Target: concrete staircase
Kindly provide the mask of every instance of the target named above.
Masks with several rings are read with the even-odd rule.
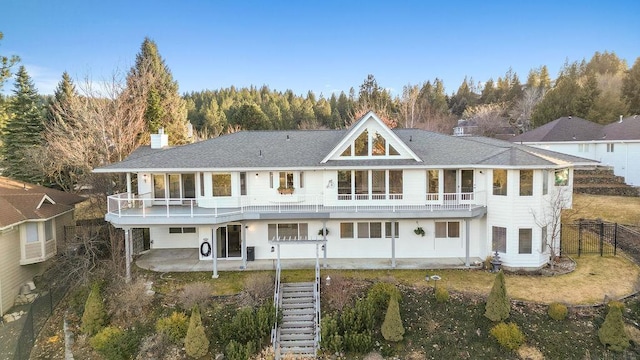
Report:
[[[307,283],[283,283],[281,293],[280,309],[282,317],[278,331],[277,346],[280,355],[290,354],[301,357],[315,358],[315,340],[315,317],[314,282]]]
[[[576,168],[574,171],[574,193],[578,193],[598,195],[625,196],[635,197],[639,195],[638,189],[624,183],[624,178],[619,176],[614,175],[613,170],[608,167],[597,167],[593,168]]]

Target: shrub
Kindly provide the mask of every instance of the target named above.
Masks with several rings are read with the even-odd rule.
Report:
[[[91,346],[106,359],[113,360],[125,360],[133,358],[137,351],[142,337],[142,331],[138,330],[132,330],[124,331],[116,327],[110,326],[104,328],[89,340]]]
[[[189,319],[184,313],[180,312],[174,311],[170,316],[158,319],[156,323],[156,331],[161,334],[165,335],[173,344],[179,345],[183,343],[186,336],[187,331],[189,323]]]
[[[560,321],[565,319],[568,313],[568,311],[567,306],[561,303],[560,303],[555,302],[550,304],[548,310],[548,314],[552,319]]]
[[[623,304],[617,301],[613,301],[608,304],[609,309],[604,322],[598,332],[598,336],[601,343],[613,351],[618,352],[624,351],[629,345],[629,338],[624,328],[624,322],[622,316],[622,310],[624,306]]]
[[[444,287],[440,287],[435,289],[435,298],[438,303],[444,303],[448,302],[449,298],[449,294],[448,290]]]
[[[495,322],[504,321],[509,317],[510,307],[510,302],[507,295],[504,275],[502,271],[499,271],[495,279],[493,286],[487,300],[484,316]]]
[[[355,307],[349,308],[345,308],[341,314],[340,319],[340,326],[344,333],[348,332],[357,333],[367,331],[372,332],[376,326],[376,321],[375,317],[376,313],[382,311],[375,308],[372,302],[365,299],[360,299],[356,301]]]
[[[360,333],[346,332],[343,337],[344,345],[347,351],[358,353],[366,353],[373,349],[374,342],[372,337],[370,333],[366,332]]]
[[[524,335],[518,326],[514,323],[500,323],[491,328],[490,333],[493,337],[495,337],[500,345],[508,349],[512,350],[516,350],[523,344],[525,339]]]
[[[245,279],[244,286],[244,292],[250,301],[250,306],[258,306],[262,304],[265,299],[269,299],[273,297],[274,289],[274,277],[271,273],[253,273]]]
[[[322,319],[321,334],[321,347],[331,353],[337,353],[343,350],[343,338],[340,334],[340,330],[338,325],[338,321],[336,316],[326,316]]]
[[[354,281],[339,274],[335,273],[336,274],[330,274],[331,280],[331,285],[327,286],[323,284],[322,291],[323,302],[326,302],[329,310],[342,311],[344,307],[354,304],[354,299],[359,297],[362,285],[361,283],[355,285],[361,285],[359,286],[354,286]]]
[[[374,318],[376,324],[380,324],[383,320],[385,315],[384,311],[388,306],[390,297],[395,297],[399,302],[401,299],[401,293],[394,284],[386,282],[378,282],[371,287],[367,293],[366,300],[370,303],[373,310]]]
[[[144,279],[141,277],[129,283],[116,282],[107,289],[109,294],[109,314],[111,314],[110,323],[124,327],[129,325],[132,319],[138,319],[145,315],[152,306],[154,296],[146,292],[148,288]]]
[[[202,308],[206,308],[207,304],[210,299],[212,291],[210,284],[203,282],[192,282],[194,283],[189,283],[184,286],[178,297],[178,302],[182,308],[187,310],[192,309],[196,305]]]
[[[395,342],[402,341],[405,330],[402,323],[402,319],[401,319],[398,301],[395,297],[391,297],[389,303],[389,304],[381,330],[383,336],[385,340]]]
[[[204,357],[208,352],[209,344],[209,340],[207,339],[200,315],[199,307],[195,305],[192,311],[189,325],[185,339],[185,348],[187,355],[196,358]]]
[[[90,345],[97,351],[100,352],[104,349],[108,347],[113,347],[113,345],[118,343],[122,335],[123,331],[117,327],[109,326],[104,328],[95,334],[89,341]]]
[[[227,345],[225,348],[225,353],[226,359],[231,360],[243,360],[250,359],[256,351],[253,341],[248,342],[244,345],[236,341],[232,340]]]
[[[106,313],[98,284],[94,284],[86,301],[82,318],[82,323],[81,328],[82,332],[90,336],[94,335],[100,331],[106,324]]]

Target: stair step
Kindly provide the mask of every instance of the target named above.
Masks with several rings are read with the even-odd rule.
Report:
[[[315,313],[315,308],[313,307],[305,307],[303,308],[296,308],[286,309],[282,311],[283,316],[284,315],[314,315]]]
[[[282,323],[280,326],[281,329],[289,329],[296,328],[296,329],[312,327],[313,328],[315,327],[315,323],[312,319],[311,321],[307,320],[303,320],[299,321],[289,321],[285,323]]]
[[[280,343],[281,348],[289,347],[309,347],[313,348],[315,343],[314,339],[308,340],[310,339],[305,339],[307,340],[281,340]]]
[[[289,298],[308,297],[313,297],[314,293],[312,292],[293,292],[287,293],[285,292],[281,294],[283,298]]]
[[[289,321],[297,321],[295,322],[304,321],[313,321],[315,317],[315,315],[291,315],[283,314],[282,322],[285,324]]]
[[[287,348],[281,347],[280,352],[282,354],[293,354],[305,356],[314,356],[315,354],[315,349],[312,347],[289,347]]]
[[[314,327],[315,323],[311,326],[303,327],[282,327],[280,328],[280,332],[281,336],[285,334],[289,334],[308,333],[313,333],[314,331]]]
[[[312,341],[316,338],[313,332],[309,333],[293,333],[281,334],[280,339],[280,341],[302,340]]]

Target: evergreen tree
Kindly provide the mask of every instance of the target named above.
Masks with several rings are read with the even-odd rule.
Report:
[[[69,74],[65,71],[62,75],[62,78],[55,89],[53,97],[49,102],[47,109],[47,115],[46,117],[48,122],[57,122],[68,126],[73,127],[75,122],[74,116],[72,113],[71,104],[78,95],[77,91]]]
[[[405,330],[402,323],[399,307],[398,301],[395,296],[391,296],[389,300],[388,308],[385,317],[384,321],[381,328],[381,332],[384,338],[388,341],[397,342],[402,341]]]
[[[493,286],[487,300],[484,316],[495,322],[504,321],[509,317],[510,307],[510,302],[507,294],[505,280],[503,272],[499,271],[495,279]]]
[[[159,53],[155,42],[149,38],[145,38],[137,55],[135,64],[129,72],[127,81],[129,86],[135,82],[133,78],[143,78],[147,88],[145,93],[138,94],[146,97],[146,108],[144,112],[144,116],[149,133],[155,133],[162,127],[168,135],[170,144],[183,144],[188,142],[187,123],[187,114],[186,103],[179,95],[177,82],[173,80],[172,74]]]
[[[0,55],[0,90],[2,90],[3,85],[6,80],[11,76],[11,69],[15,64],[19,62],[19,57],[15,55],[11,56],[6,56]],[[4,39],[3,38],[3,34],[4,33],[0,32],[0,40]]]
[[[99,332],[106,324],[106,313],[98,284],[94,284],[92,287],[86,302],[81,321],[81,328],[82,332],[90,336],[92,336]]]
[[[35,165],[30,153],[42,142],[43,120],[43,108],[35,87],[24,66],[20,66],[16,76],[14,95],[9,103],[8,110],[11,114],[11,118],[7,122],[2,134],[3,144],[2,152],[3,158],[3,175],[18,180],[40,184],[44,178]]]
[[[205,333],[198,305],[195,305],[192,311],[189,325],[185,339],[185,349],[188,356],[195,358],[200,358],[206,355],[209,350],[209,341]]]
[[[629,345],[629,338],[624,328],[624,322],[622,316],[622,309],[624,305],[619,302],[611,302],[607,305],[609,309],[604,322],[598,332],[598,336],[601,343],[613,351],[620,352],[624,351]]]
[[[628,106],[628,110],[630,114],[640,114],[640,57],[638,57],[631,68],[626,74],[623,80],[622,91],[622,96]]]

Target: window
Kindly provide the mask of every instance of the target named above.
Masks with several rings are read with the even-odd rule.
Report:
[[[366,170],[363,171],[359,170],[355,172],[355,194],[360,195],[368,195],[369,191],[368,184],[368,173],[370,173]],[[366,198],[369,196],[364,196],[362,197],[357,197],[360,198]]]
[[[589,145],[588,143],[586,144],[578,144],[578,152],[588,152],[589,150]]]
[[[304,172],[301,171],[299,174],[299,187],[302,188],[304,187]]]
[[[241,195],[247,195],[246,172],[241,172],[240,175],[240,185]]]
[[[354,238],[354,230],[353,223],[340,223],[340,237],[343,238]]]
[[[382,222],[357,222],[357,232],[358,230],[357,237],[360,238],[382,238]]]
[[[532,252],[532,229],[519,229],[519,254],[531,254]]]
[[[351,156],[351,146],[349,145],[342,153],[340,156],[345,157]]]
[[[568,185],[569,175],[569,170],[568,168],[566,169],[560,169],[555,171],[555,186],[566,186]]]
[[[293,172],[279,172],[279,188],[294,188]]]
[[[37,242],[39,241],[38,232],[38,224],[36,223],[26,223],[26,242],[29,243]]]
[[[270,188],[273,188],[274,186],[274,179],[273,172],[270,172],[269,175],[269,182]]]
[[[439,176],[440,170],[427,170],[427,193],[429,194],[427,198],[429,200],[438,200],[439,188]]]
[[[179,227],[170,227],[169,229],[169,233],[172,234],[180,234],[185,233],[183,234],[192,233],[196,233],[196,228],[194,227],[183,227],[185,228]]]
[[[458,221],[444,222],[439,222],[439,221],[435,223],[435,238],[460,238],[460,224]]]
[[[352,172],[349,170],[339,170],[338,173],[338,194],[341,195],[345,195],[350,194],[352,193],[351,182],[351,176]],[[345,199],[350,197],[338,197],[341,199]]]
[[[231,196],[231,174],[227,173],[228,174],[212,174],[212,192],[213,196]]]
[[[308,223],[279,223],[277,224],[268,224],[268,239],[308,239]]]
[[[520,183],[519,181],[520,189],[520,196],[531,196],[533,191],[533,170],[520,170]]]
[[[154,174],[153,176],[154,188],[154,198],[159,199],[165,198],[165,176],[162,174]]]
[[[375,156],[381,156],[386,155],[386,142],[385,138],[380,135],[380,134],[376,132],[372,140],[372,155]]]
[[[372,170],[372,194],[374,195],[373,199],[385,199],[384,195],[386,192],[386,185],[385,183],[386,179],[386,175],[384,170]]]
[[[205,192],[204,177],[204,173],[200,173],[199,180],[200,178],[200,196],[204,197]]]
[[[543,185],[542,194],[547,196],[548,192],[549,172],[548,170],[544,170],[542,171],[543,181]]]
[[[547,249],[548,237],[548,232],[546,224],[545,226],[541,228],[541,253],[545,253]]]
[[[464,193],[472,193],[474,190],[474,171],[472,170],[461,170],[461,192]]]
[[[54,239],[53,220],[48,220],[44,222],[45,228],[45,241],[53,240]]]
[[[498,252],[506,253],[506,228],[502,227],[492,226],[492,250],[493,252],[497,251]]]
[[[403,193],[403,170],[389,170],[389,192],[395,199],[400,198]]]
[[[493,195],[498,195],[507,196],[507,169],[493,169]]]
[[[183,197],[191,199],[196,197],[195,196],[196,191],[195,188],[195,174],[182,174]]]
[[[181,189],[180,174],[169,174],[168,176],[169,188],[169,197],[173,199],[177,199],[181,198]]]
[[[393,233],[394,236],[393,235],[394,238],[398,238],[399,236],[399,222],[395,222],[394,229],[394,230],[392,233],[392,222],[385,222],[385,237],[387,238],[391,238]]]
[[[365,129],[355,140],[354,143],[354,155],[357,156],[368,156],[369,154],[369,145],[368,130]]]
[[[614,152],[614,143],[607,143],[607,152]]]

